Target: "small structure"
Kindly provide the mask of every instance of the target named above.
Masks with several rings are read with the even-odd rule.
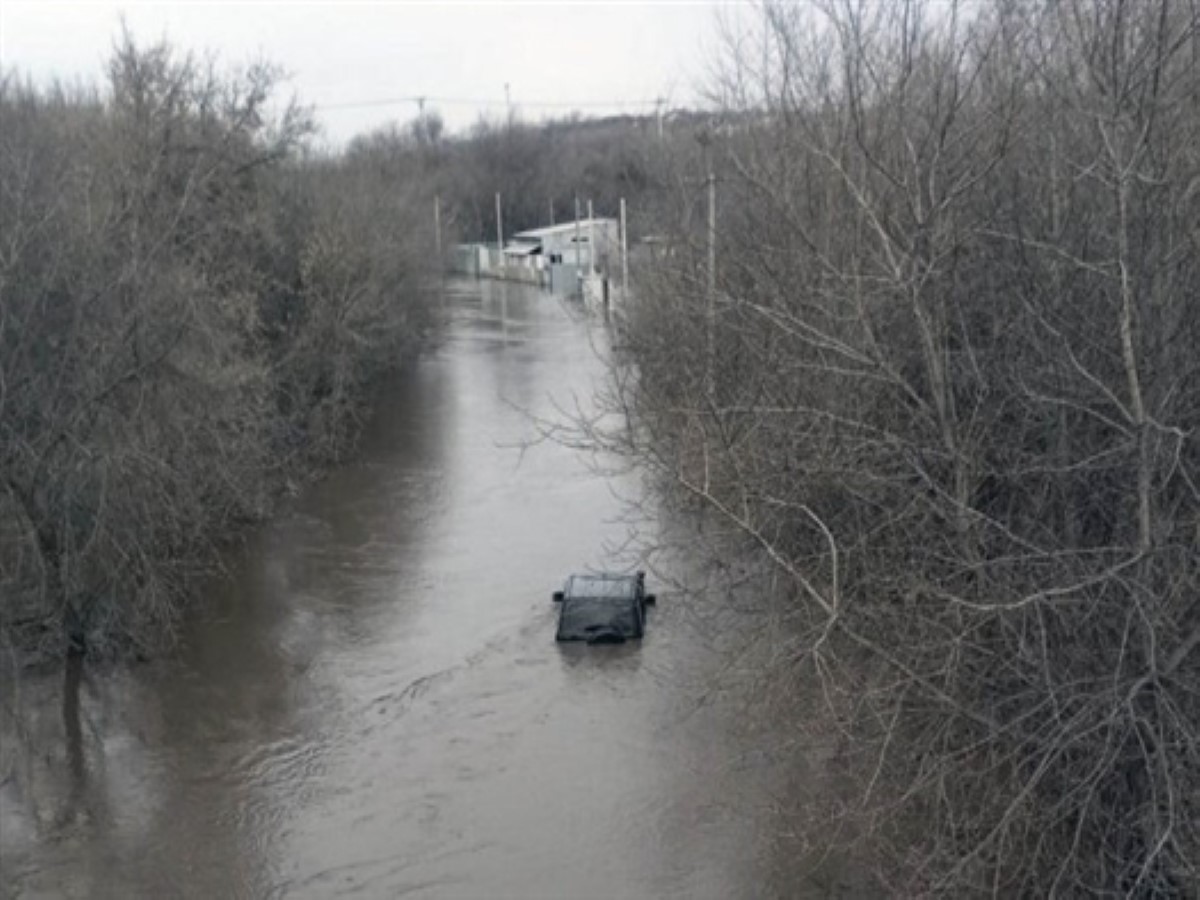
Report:
[[[619,224],[616,219],[592,218],[524,231],[514,235],[510,244],[504,249],[507,257],[535,260],[529,264],[542,268],[549,273],[549,287],[555,294],[579,294],[583,283],[593,272],[601,272],[606,276],[612,268],[619,266],[620,238]]]
[[[503,248],[481,244],[461,245],[456,249],[453,264],[455,270],[465,274],[544,285],[554,293],[568,295],[587,295],[586,287],[593,281],[599,286],[620,271],[620,226],[616,219],[592,218],[524,231],[513,235]],[[599,292],[601,287],[595,286],[593,292]]]
[[[513,235],[512,242],[504,251],[516,254],[542,255],[550,265],[560,264],[573,265],[582,269],[604,269],[610,264],[618,261],[619,245],[619,224],[616,219],[594,218],[529,230]]]

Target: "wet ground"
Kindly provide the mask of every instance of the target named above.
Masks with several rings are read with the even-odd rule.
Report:
[[[527,288],[488,282],[452,285],[446,301],[452,322],[445,344],[388,382],[358,459],[305,490],[252,537],[228,579],[187,625],[177,657],[122,671],[85,672],[78,729],[63,712],[61,675],[20,684],[20,731],[6,716],[0,838],[4,893],[21,897],[758,897],[770,893],[771,778],[737,717],[708,686],[722,660],[697,637],[688,597],[661,591],[644,642],[616,647],[556,646],[551,593],[572,570],[627,565],[622,498],[637,494],[636,478],[600,474],[575,450],[536,438],[530,415],[555,416],[555,406],[587,405],[604,371],[592,348],[606,333],[571,304]]]

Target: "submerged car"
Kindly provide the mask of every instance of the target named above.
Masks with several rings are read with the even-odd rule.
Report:
[[[629,639],[641,639],[644,633],[647,605],[655,604],[656,596],[645,592],[645,572],[629,575],[607,574],[585,575],[571,575],[566,581],[564,589],[553,594],[554,601],[561,604],[556,641],[585,641],[590,644],[623,643]]]

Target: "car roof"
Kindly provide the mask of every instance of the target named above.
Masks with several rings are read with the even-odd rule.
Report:
[[[596,574],[598,575],[571,575],[566,586],[566,596],[574,598],[590,597],[595,598],[628,598],[636,592],[637,576],[631,575]]]

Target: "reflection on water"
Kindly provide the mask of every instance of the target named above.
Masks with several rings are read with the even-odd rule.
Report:
[[[557,647],[550,593],[571,570],[613,566],[612,550],[627,538],[618,494],[636,492],[637,482],[599,475],[571,450],[538,442],[529,417],[586,400],[604,373],[592,350],[595,326],[562,301],[526,288],[486,283],[456,285],[447,296],[453,321],[445,344],[386,384],[359,459],[316,484],[249,540],[230,577],[187,625],[177,657],[117,672],[86,671],[74,695],[61,679],[25,679],[2,736],[0,832],[4,883],[15,896],[142,897],[393,896],[451,897],[761,897],[771,781],[723,706],[704,691],[706,674],[720,662],[691,633],[682,597],[662,596],[643,643],[607,648]]]

